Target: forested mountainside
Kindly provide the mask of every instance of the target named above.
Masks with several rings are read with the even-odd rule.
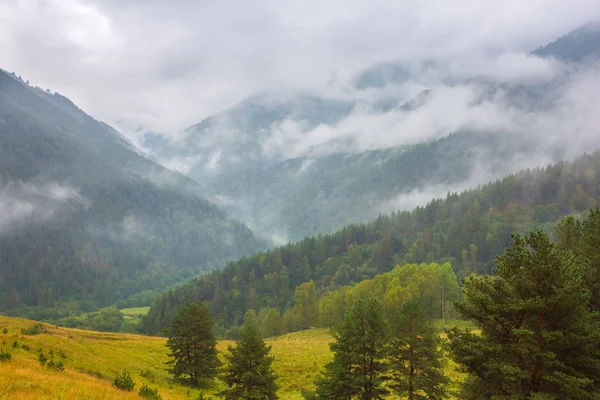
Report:
[[[593,22],[585,25],[534,51],[533,54],[544,57],[554,57],[565,61],[576,62],[580,62],[586,59],[600,57],[600,22]]]
[[[199,195],[204,191],[198,184],[181,174],[170,171],[140,155],[132,145],[111,128],[87,115],[64,96],[32,87],[18,77],[0,70],[0,272],[0,310],[31,306],[51,307],[61,302],[76,300],[88,309],[108,304],[144,290],[160,290],[171,284],[222,265],[226,261],[257,251],[259,243],[248,228]]]
[[[330,233],[352,223],[359,223],[371,221],[381,214],[396,209],[411,209],[424,201],[420,191],[437,191],[437,195],[441,195],[450,188],[471,186],[470,180],[479,181],[497,176],[506,176],[514,171],[515,166],[512,160],[525,157],[536,146],[532,138],[516,138],[508,133],[483,135],[473,132],[460,132],[440,139],[414,145],[368,151],[357,154],[338,153],[322,157],[290,159],[275,166],[247,170],[220,181],[216,187],[224,207],[239,219],[243,219],[260,232],[275,239],[287,238],[294,240],[320,233]],[[481,164],[479,170],[475,170],[477,164]]]
[[[370,67],[348,82],[351,91],[341,96],[293,92],[265,93],[251,97],[181,132],[175,141],[156,133],[147,133],[143,146],[166,165],[177,165],[189,176],[209,187],[213,200],[227,211],[276,244],[322,233],[330,233],[348,224],[367,222],[390,210],[411,208],[449,188],[456,190],[473,187],[528,167],[570,159],[583,153],[563,143],[568,133],[548,132],[552,117],[580,107],[571,103],[576,96],[569,90],[579,74],[597,56],[598,42],[594,24],[566,34],[559,40],[522,57],[535,64],[543,64],[555,74],[512,79],[471,70],[465,66],[464,73],[452,73],[447,66],[433,60],[410,63],[391,62]],[[451,102],[461,103],[464,95],[470,98],[445,119],[445,110]],[[596,149],[600,143],[589,138],[584,149]],[[578,67],[555,60],[586,62]],[[455,123],[463,117],[465,123]]]
[[[523,171],[478,188],[460,193],[450,193],[443,199],[438,199],[411,211],[391,213],[367,224],[351,225],[333,234],[312,237],[232,262],[222,269],[192,280],[185,285],[166,292],[155,300],[144,323],[146,333],[156,333],[168,325],[178,307],[188,301],[199,300],[209,302],[213,313],[218,319],[218,328],[226,335],[229,328],[235,331],[250,308],[260,314],[271,308],[281,313],[294,305],[294,291],[303,283],[314,281],[317,295],[360,282],[391,270],[396,265],[429,262],[450,262],[458,278],[473,272],[487,274],[492,272],[494,259],[510,244],[510,233],[527,231],[533,228],[550,228],[560,218],[566,215],[583,213],[598,206],[600,199],[600,152],[581,157],[572,163],[561,163],[543,168]]]

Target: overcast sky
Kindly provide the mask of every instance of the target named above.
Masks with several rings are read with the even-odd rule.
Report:
[[[0,0],[0,67],[17,73],[32,83],[64,94],[93,116],[122,129],[141,125],[159,131],[172,131],[186,127],[258,91],[286,88],[322,91],[343,86],[359,70],[380,61],[426,59],[475,59],[481,55],[533,49],[588,21],[600,18],[600,0],[454,0],[323,0],[311,2],[299,0],[212,1],[196,0],[167,1],[99,0]]]

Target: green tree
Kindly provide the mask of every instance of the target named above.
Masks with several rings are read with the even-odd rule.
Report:
[[[319,308],[315,285],[314,281],[309,281],[296,287],[295,294],[295,300],[296,304],[294,308],[294,313],[301,329],[308,329],[318,324]]]
[[[212,332],[213,323],[208,308],[200,302],[189,303],[182,307],[174,318],[170,327],[167,346],[170,350],[169,356],[171,360],[167,363],[172,366],[172,372],[175,377],[187,376],[191,385],[196,386],[203,380],[212,380],[217,374],[220,362],[217,357],[216,340]]]
[[[235,400],[239,399],[250,400],[278,400],[277,391],[278,387],[276,383],[277,376],[272,369],[273,356],[269,356],[271,348],[266,345],[259,331],[251,325],[245,325],[242,331],[241,340],[234,346],[228,346],[229,354],[225,355],[227,362],[221,377],[227,388],[219,393],[227,400]]]
[[[457,310],[482,330],[480,335],[470,331],[454,329],[448,332],[452,357],[469,373],[462,399],[597,399],[600,395],[598,384],[600,376],[600,327],[597,316],[588,308],[590,296],[584,281],[589,269],[585,263],[577,262],[570,252],[558,250],[543,232],[535,231],[528,236],[513,235],[513,242],[503,255],[497,258],[495,276],[471,276],[464,281],[464,301],[454,303]]]
[[[276,336],[280,334],[282,330],[282,325],[281,316],[278,310],[270,307],[266,313],[265,318],[261,326],[263,333],[266,337]]]
[[[357,300],[351,309],[345,316],[338,331],[334,336],[336,340],[330,346],[335,358],[325,366],[325,371],[315,380],[316,390],[313,394],[306,393],[305,397],[315,397],[319,399],[351,399],[355,397],[362,399],[382,399],[389,392],[383,385],[385,379],[386,365],[384,361],[386,354],[387,327],[383,315],[382,306],[378,300],[371,298]]]
[[[429,323],[427,316],[420,305],[415,301],[407,301],[392,319],[391,339],[389,343],[388,359],[390,364],[390,387],[400,396],[406,397],[410,400],[437,400],[447,398],[445,386],[449,381],[444,373],[441,361],[442,355],[439,349],[442,340]]]

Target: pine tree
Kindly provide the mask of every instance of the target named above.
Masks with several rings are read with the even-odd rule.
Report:
[[[206,306],[199,302],[187,304],[179,310],[178,314],[174,317],[170,327],[168,340],[166,345],[170,350],[169,355],[172,359],[167,363],[172,366],[172,372],[175,377],[188,376],[191,386],[198,386],[201,380],[213,380],[217,373],[221,362],[217,359],[216,340],[212,332],[213,321]]]
[[[439,336],[428,322],[427,316],[419,304],[414,301],[407,301],[392,319],[392,338],[389,343],[388,359],[390,363],[390,386],[397,394],[410,400],[437,400],[447,398],[445,387],[449,380],[444,374],[441,359],[442,355],[440,350],[441,340]]]
[[[383,385],[387,366],[384,361],[386,354],[385,344],[387,337],[387,329],[381,305],[377,299],[361,299],[356,301],[351,310],[347,312],[335,336],[336,341],[329,346],[334,354],[334,359],[326,365],[324,373],[315,380],[316,390],[314,394],[306,394],[305,397],[315,397],[319,399],[351,399],[355,397],[362,399],[382,399],[389,392]]]
[[[464,281],[464,301],[454,303],[457,310],[481,329],[481,334],[455,329],[448,331],[452,356],[469,373],[462,399],[597,399],[600,395],[600,327],[597,316],[589,310],[590,291],[586,289],[584,279],[589,271],[588,265],[576,261],[570,252],[557,249],[543,232],[537,231],[526,237],[514,234],[512,246],[496,260],[496,276],[471,276]]]
[[[357,339],[359,335],[356,325],[352,319],[348,311],[334,335],[335,341],[330,344],[330,349],[334,356],[333,360],[325,365],[325,370],[315,381],[316,390],[314,394],[310,393],[303,393],[306,399],[317,398],[315,399],[350,400],[359,393],[359,378],[354,374],[356,365],[359,361],[356,350],[357,346]]]
[[[277,376],[273,371],[272,367],[273,357],[269,355],[270,347],[266,345],[259,331],[251,325],[245,325],[242,331],[241,339],[234,348],[230,345],[228,349],[230,354],[226,355],[227,363],[223,371],[222,379],[227,387],[219,394],[227,400],[245,399],[250,400],[278,400],[277,391],[278,387],[276,383]]]

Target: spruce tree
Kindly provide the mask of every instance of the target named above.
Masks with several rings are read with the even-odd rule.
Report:
[[[387,328],[381,305],[377,299],[359,299],[346,314],[335,336],[336,341],[329,346],[334,354],[334,359],[326,365],[324,373],[315,380],[316,390],[314,394],[305,393],[305,397],[323,399],[351,399],[355,397],[362,399],[382,399],[389,392],[383,385],[386,378],[385,374],[387,367],[385,362],[386,350]]]
[[[356,350],[358,346],[357,339],[359,335],[356,325],[352,319],[348,311],[334,334],[333,334],[335,341],[330,344],[330,349],[334,356],[333,360],[325,365],[325,371],[317,377],[315,382],[316,390],[314,394],[308,393],[304,393],[304,397],[308,399],[317,398],[315,399],[350,400],[356,395],[360,392],[360,384],[359,377],[354,374],[359,358]]]
[[[397,394],[410,400],[439,400],[447,397],[445,386],[449,381],[445,375],[441,361],[442,354],[440,350],[441,340],[439,335],[428,322],[428,318],[420,305],[415,301],[408,301],[402,307],[392,318],[391,337],[389,344],[388,358],[390,365],[390,386]]]
[[[469,373],[462,399],[598,399],[600,395],[600,329],[597,316],[589,308],[590,293],[583,281],[590,270],[585,263],[577,262],[570,252],[561,250],[551,243],[543,232],[537,231],[526,237],[513,234],[513,243],[496,262],[496,276],[472,276],[464,280],[464,301],[454,303],[457,310],[477,326],[481,333],[455,329],[448,332],[452,357]]]
[[[174,318],[170,326],[167,344],[170,350],[169,356],[171,360],[167,363],[172,366],[171,370],[175,378],[188,377],[191,386],[198,386],[201,380],[212,380],[217,375],[220,362],[217,356],[215,337],[212,332],[213,323],[208,309],[203,303],[189,303],[182,307]]]
[[[253,325],[245,325],[242,331],[241,340],[237,342],[235,347],[229,346],[228,350],[230,354],[226,355],[227,363],[223,372],[222,379],[227,387],[219,394],[227,400],[245,399],[250,400],[278,400],[277,391],[276,376],[272,368],[273,357],[269,356],[270,347],[266,345],[259,331]]]

